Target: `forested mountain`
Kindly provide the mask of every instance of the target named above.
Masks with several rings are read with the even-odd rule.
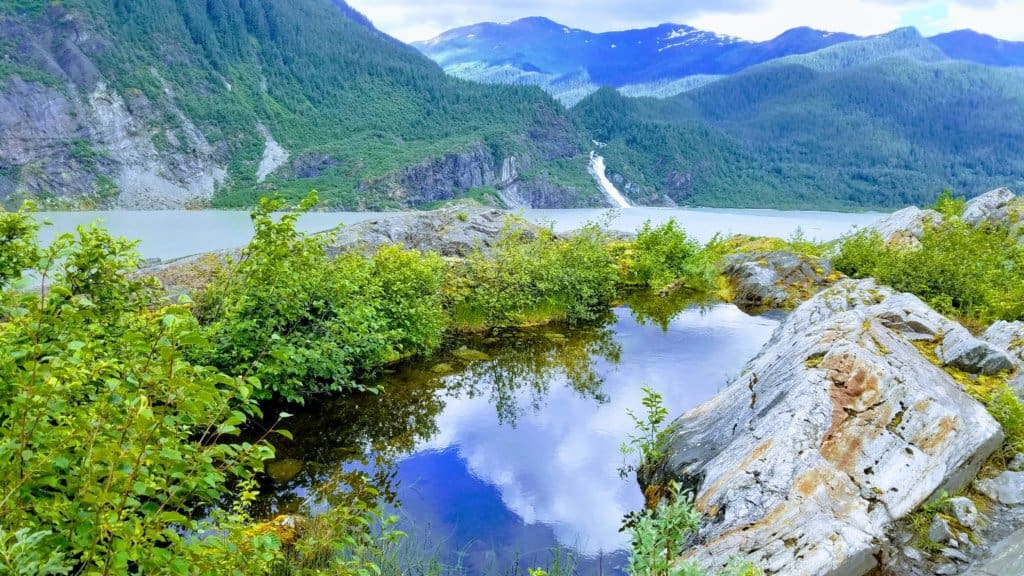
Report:
[[[497,189],[518,201],[576,205],[601,201],[599,191],[586,179],[579,134],[561,105],[537,88],[485,86],[453,79],[415,50],[383,34],[341,0],[63,0],[17,0],[0,3],[0,198],[7,205],[31,196],[55,205],[153,207],[251,205],[256,197],[276,191],[294,197],[316,187],[328,207],[379,208],[425,204],[480,188]]]
[[[544,18],[527,18],[505,24],[483,23],[451,30],[433,39],[412,44],[455,76],[484,82],[540,85],[564,102],[572,104],[602,86],[621,88],[633,95],[657,95],[682,90],[775,58],[815,51],[832,45],[857,39],[854,35],[819,31],[809,28],[796,28],[766,42],[753,42],[677,24],[665,24],[645,29],[597,33],[567,27]]]
[[[909,28],[876,38],[842,44],[808,55],[788,57],[760,65],[670,99],[630,99],[606,88],[578,104],[573,110],[596,139],[608,143],[603,152],[610,168],[622,182],[631,182],[635,200],[657,201],[665,195],[679,203],[718,206],[771,207],[888,207],[928,203],[945,186],[971,196],[996,186],[1024,186],[1024,75],[1020,70],[995,68],[946,58],[939,48]]]

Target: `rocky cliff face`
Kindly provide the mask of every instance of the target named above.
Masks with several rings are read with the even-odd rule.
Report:
[[[500,159],[485,146],[480,143],[463,152],[452,153],[428,160],[387,176],[361,184],[360,192],[382,195],[405,206],[415,206],[456,199],[472,189],[486,187],[495,189],[502,202],[509,208],[565,208],[606,206],[603,199],[554,183],[543,177],[524,177],[523,173],[535,162],[532,154],[510,155]],[[554,152],[575,155],[576,148]]]
[[[37,20],[0,18],[0,45],[12,46],[0,84],[0,203],[13,204],[23,197],[35,197],[56,206],[86,207],[163,208],[186,206],[208,200],[225,176],[226,154],[211,144],[174,103],[174,93],[168,86],[161,101],[155,103],[140,92],[121,94],[112,89],[96,62],[110,50],[109,42],[73,14],[54,7]]]

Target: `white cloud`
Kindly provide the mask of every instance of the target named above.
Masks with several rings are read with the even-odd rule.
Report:
[[[417,448],[417,454],[455,448],[471,474],[499,490],[503,504],[525,524],[549,525],[562,545],[576,546],[587,555],[622,549],[627,541],[618,530],[623,514],[640,507],[643,501],[634,481],[621,479],[616,470],[623,461],[617,446],[635,430],[627,410],[642,412],[643,383],[661,391],[666,406],[674,416],[712,397],[730,376],[740,372],[742,359],[753,357],[778,324],[774,320],[748,316],[732,305],[718,305],[704,311],[691,308],[672,321],[667,335],[654,326],[639,329],[625,310],[619,309],[620,323],[615,336],[622,348],[621,364],[612,367],[600,362],[598,368],[606,378],[602,391],[610,400],[600,405],[569,388],[561,376],[553,375],[551,388],[537,411],[527,410],[513,427],[496,425],[495,410],[486,393],[474,398],[459,397],[447,399],[444,411],[437,417],[438,435]],[[519,399],[522,406],[529,406],[531,395],[524,391]]]
[[[882,33],[906,24],[905,17],[924,8],[947,7],[948,18],[941,22],[930,21],[912,22],[926,27],[929,32],[968,28],[1008,39],[1024,40],[1024,0],[958,0],[941,3],[912,0],[709,0],[561,0],[555,3],[544,0],[437,0],[430,2],[415,0],[351,0],[352,6],[363,12],[382,30],[404,41],[424,40],[455,27],[486,21],[507,21],[529,16],[544,16],[567,25],[594,31],[602,31],[651,26],[665,22],[678,22],[754,40],[771,38],[790,28],[802,26],[867,35]]]

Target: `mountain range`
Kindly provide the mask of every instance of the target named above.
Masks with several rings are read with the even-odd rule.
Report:
[[[666,24],[644,29],[595,33],[564,26],[545,18],[532,17],[502,24],[482,23],[453,29],[429,40],[412,44],[454,76],[480,82],[540,85],[569,106],[601,87],[617,88],[626,95],[667,97],[686,91],[758,64],[788,56],[811,53],[835,45],[865,39],[856,35],[822,31],[806,27],[794,28],[768,41],[756,42],[677,24]],[[1024,66],[1024,42],[1008,42],[968,30],[938,35],[927,39],[950,58],[997,66]]]
[[[272,193],[296,200],[316,188],[325,208],[362,210],[430,207],[459,198],[508,207],[576,207],[605,205],[608,201],[588,170],[592,150],[605,157],[609,177],[633,203],[750,207],[865,209],[928,202],[945,187],[970,196],[995,186],[1024,186],[1024,46],[964,30],[927,38],[909,28],[870,38],[798,28],[767,42],[751,42],[672,24],[644,30],[594,34],[534,17],[505,25],[483,24],[449,32],[414,49],[384,34],[342,0],[20,0],[0,3],[0,203],[11,208],[27,198],[50,208],[136,208],[245,207]]]

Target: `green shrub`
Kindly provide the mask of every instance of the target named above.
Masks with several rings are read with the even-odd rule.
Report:
[[[605,248],[606,238],[598,226],[589,224],[568,239],[559,239],[548,229],[539,230],[534,238],[517,222],[509,221],[490,255],[477,251],[452,270],[447,289],[448,303],[456,329],[473,329],[533,325],[558,320],[577,322],[592,320],[598,316],[615,297],[616,273],[612,256]]]
[[[203,505],[217,503],[231,493],[229,485],[250,476],[273,452],[265,444],[230,443],[229,439],[247,419],[260,413],[252,398],[258,382],[232,377],[187,362],[186,351],[203,340],[186,306],[163,306],[149,284],[131,278],[138,262],[131,243],[113,238],[97,227],[80,227],[77,236],[63,235],[50,248],[38,249],[33,240],[35,226],[26,214],[2,214],[0,228],[16,232],[17,241],[0,246],[7,278],[21,276],[20,264],[38,282],[36,290],[0,292],[0,569],[9,574],[105,573],[202,573],[244,555],[255,574],[276,556],[279,543],[272,538],[246,535],[244,514],[223,513],[201,522]]]
[[[952,190],[946,189],[938,196],[933,208],[946,218],[950,218],[954,217],[959,218],[963,214],[966,209],[967,203],[966,199],[962,197],[954,197]]]
[[[677,560],[696,534],[699,527],[701,516],[695,509],[690,495],[682,492],[676,483],[669,487],[669,495],[665,498],[653,509],[646,509],[634,518],[629,529],[633,540],[628,572],[632,576],[703,576],[703,572],[697,565]]]
[[[621,281],[626,285],[662,290],[680,282],[686,287],[697,290],[707,290],[714,287],[717,272],[711,260],[698,242],[688,237],[673,218],[664,224],[654,228],[649,220],[641,229],[631,247],[626,249],[621,262]]]
[[[296,210],[274,219],[273,212],[284,207],[279,200],[264,200],[253,214],[255,236],[237,263],[230,266],[202,295],[199,315],[211,347],[198,358],[232,374],[253,374],[266,385],[257,395],[261,398],[276,396],[299,403],[310,393],[360,388],[358,378],[402,357],[431,351],[439,345],[444,326],[441,291],[444,263],[438,256],[405,251],[397,247],[384,248],[371,257],[349,252],[332,260],[323,252],[328,236],[304,236],[294,228],[299,213],[316,203],[312,195]]]
[[[33,208],[30,204],[26,210],[20,213],[7,213],[0,205],[0,290],[21,277],[23,271],[32,266],[39,260],[39,250],[34,240],[39,227],[38,223],[24,213]]]
[[[837,269],[853,277],[872,277],[898,290],[914,293],[941,312],[971,317],[985,322],[998,319],[1013,320],[1024,319],[1024,250],[1007,227],[987,225],[974,227],[957,218],[947,218],[943,224],[926,228],[919,246],[887,245],[877,232],[866,230],[851,235],[842,241],[834,260]]]

